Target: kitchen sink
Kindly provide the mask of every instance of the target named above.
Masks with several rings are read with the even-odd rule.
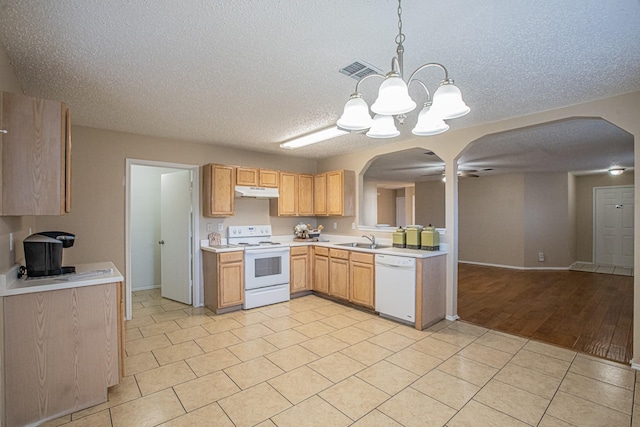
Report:
[[[335,245],[340,246],[342,246],[358,248],[371,249],[383,249],[391,247],[387,245],[372,244],[368,243],[355,242],[351,242],[349,243],[340,243]]]

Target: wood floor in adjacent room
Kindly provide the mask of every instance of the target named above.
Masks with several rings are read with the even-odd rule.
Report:
[[[461,319],[478,325],[553,344],[619,362],[628,363],[632,357],[633,317],[633,277],[573,271],[525,271],[459,263],[458,313]]]

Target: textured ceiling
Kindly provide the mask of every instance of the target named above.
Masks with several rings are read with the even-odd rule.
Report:
[[[311,158],[323,158],[387,144],[409,136],[415,117],[409,117],[400,137],[389,140],[373,140],[355,133],[291,152],[278,148],[280,142],[335,123],[356,82],[337,71],[359,58],[387,71],[395,51],[394,39],[397,32],[396,2],[380,0],[326,0],[313,2],[289,0],[130,0],[0,0],[0,38],[26,94],[65,101],[72,107],[74,124],[99,128],[203,142]],[[405,0],[403,10],[406,72],[425,62],[440,62],[447,67],[471,109],[471,114],[450,122],[452,130],[640,90],[640,2],[636,0],[591,0],[485,1],[465,0],[444,2]],[[360,87],[368,103],[373,103],[377,86],[370,80]],[[442,76],[435,70],[426,70],[422,75],[433,89]],[[410,92],[419,104],[423,101],[417,87]],[[534,140],[540,138],[529,131],[525,134]]]
[[[602,119],[571,119],[485,136],[475,141],[463,153],[458,162],[460,171],[471,171],[480,176],[510,173],[536,173],[571,172],[577,174],[602,173],[615,166],[631,170],[634,166],[634,141],[632,135]],[[381,156],[372,163],[365,173],[365,180],[384,182],[394,188],[393,182],[407,183],[439,179],[444,171],[444,162],[434,154],[422,149],[410,149]]]

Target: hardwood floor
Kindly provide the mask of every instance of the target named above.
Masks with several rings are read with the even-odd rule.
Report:
[[[482,326],[530,338],[623,363],[629,363],[632,357],[633,317],[633,277],[573,271],[527,271],[481,266],[460,263],[459,268],[458,313],[461,319]]]

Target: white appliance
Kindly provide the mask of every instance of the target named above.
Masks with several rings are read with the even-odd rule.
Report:
[[[406,323],[415,323],[416,287],[416,259],[411,257],[405,257],[390,255],[376,254],[375,259],[375,293],[376,299],[375,309],[382,316],[391,317]]]
[[[228,226],[228,244],[244,246],[244,255],[245,277],[244,281],[245,295],[243,308],[248,309],[290,300],[290,249],[288,245],[270,241],[272,230],[270,225],[262,225],[258,226]]]
[[[279,198],[279,193],[278,188],[252,187],[254,186],[235,186],[235,197],[240,198],[244,197],[251,198],[268,198],[266,199],[275,198]]]

